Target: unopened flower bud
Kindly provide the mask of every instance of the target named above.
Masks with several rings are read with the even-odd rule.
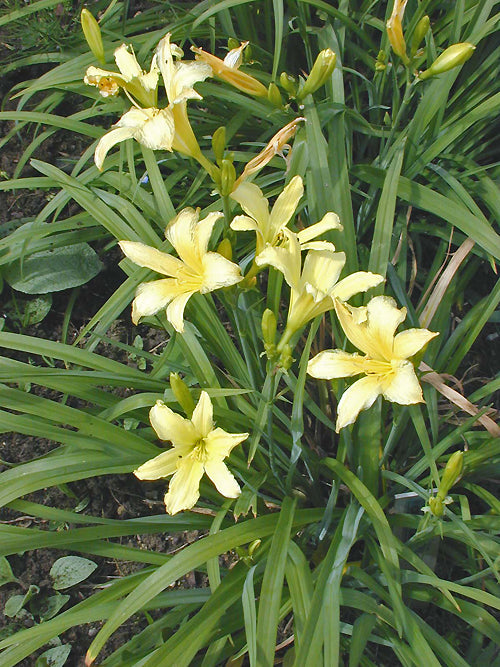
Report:
[[[383,71],[387,68],[386,61],[386,55],[384,51],[380,50],[377,56],[377,58],[375,62],[375,66],[374,66],[376,71]]]
[[[212,148],[217,163],[220,167],[222,163],[224,156],[225,147],[226,143],[226,131],[224,126],[220,126],[213,134],[212,139]]]
[[[194,411],[195,404],[188,387],[177,373],[170,373],[170,385],[176,399],[186,414],[189,420],[190,419]]]
[[[232,246],[230,241],[228,238],[224,238],[219,244],[217,248],[217,252],[225,258],[232,262]]]
[[[229,37],[227,41],[227,45],[229,50],[235,49],[239,47],[240,47],[240,42],[236,38],[230,37]]]
[[[469,43],[465,42],[455,44],[447,48],[432,64],[428,69],[418,75],[420,80],[424,80],[436,75],[446,72],[466,62],[472,55],[476,47]]]
[[[457,451],[452,454],[447,463],[439,486],[438,493],[443,496],[446,496],[453,485],[457,482],[461,475],[463,470],[463,456],[465,454],[461,451]]]
[[[411,41],[410,52],[412,59],[416,54],[418,49],[422,41],[425,37],[430,28],[430,21],[429,16],[425,15],[420,20],[414,30]]]
[[[224,196],[229,195],[233,191],[234,185],[236,178],[236,172],[232,160],[226,158],[221,160],[221,177],[220,194]]]
[[[297,92],[297,80],[293,76],[286,73],[285,71],[280,74],[280,83],[283,88],[291,97],[295,97]]]
[[[93,54],[101,64],[105,63],[104,49],[102,39],[100,27],[97,21],[91,13],[85,7],[81,12],[81,24],[84,35],[89,47]]]
[[[335,67],[336,61],[336,54],[330,49],[326,49],[321,51],[318,55],[311,71],[304,85],[298,95],[299,99],[303,99],[308,95],[313,93],[326,83],[326,82],[331,75]]]
[[[265,345],[274,345],[276,336],[277,324],[277,320],[275,315],[273,311],[268,308],[263,313],[261,325],[262,329],[263,340]]]
[[[283,102],[281,94],[278,88],[274,82],[270,82],[268,89],[268,99],[275,107],[280,109],[283,108]]]

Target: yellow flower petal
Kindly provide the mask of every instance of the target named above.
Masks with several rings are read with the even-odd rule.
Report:
[[[213,406],[210,397],[206,391],[202,391],[197,404],[195,407],[191,420],[198,435],[198,438],[202,437],[205,438],[213,429]]]
[[[183,510],[192,508],[196,503],[199,497],[199,484],[204,472],[204,468],[202,463],[191,457],[187,457],[179,461],[177,470],[170,481],[168,493],[165,495],[164,500],[167,512],[172,515]]]
[[[235,231],[251,231],[260,232],[259,227],[256,221],[252,218],[248,216],[244,215],[239,215],[234,217],[230,225],[231,229]]]
[[[170,301],[178,295],[179,291],[179,287],[177,281],[171,278],[161,280],[153,281],[149,283],[144,283],[139,285],[136,292],[136,296],[132,304],[132,320],[136,325],[141,317],[153,315],[166,307]]]
[[[354,295],[366,291],[371,288],[376,286],[385,280],[381,275],[360,271],[349,275],[343,279],[336,285],[332,295],[333,297],[342,301],[346,301]]]
[[[270,265],[283,273],[286,283],[294,290],[300,290],[300,284],[301,260],[300,245],[296,242],[292,242],[288,248],[267,246],[255,259],[257,266]]]
[[[225,464],[221,461],[213,460],[208,460],[205,465],[205,471],[216,487],[220,494],[228,498],[235,498],[239,496],[241,492],[240,486]]]
[[[326,250],[309,250],[306,256],[302,272],[301,282],[307,290],[317,300],[330,294],[336,284],[340,274],[345,264],[346,258],[343,252],[336,253]],[[312,287],[312,290],[306,288],[308,286]]]
[[[399,333],[394,337],[393,352],[394,357],[400,359],[406,359],[411,357],[419,351],[433,338],[440,334],[424,329],[413,328]]]
[[[365,360],[357,354],[351,354],[341,350],[336,349],[321,352],[309,361],[307,369],[307,373],[315,378],[331,380],[332,379],[354,376],[364,372],[364,366]]]
[[[184,332],[184,323],[183,318],[185,307],[188,301],[195,292],[196,291],[185,291],[175,296],[167,307],[166,314],[168,320],[177,332],[182,333]]]
[[[336,425],[336,432],[348,425],[354,423],[360,411],[367,409],[372,406],[378,396],[382,394],[383,390],[380,380],[378,376],[372,375],[359,379],[344,392],[338,405],[338,413]]]
[[[211,212],[204,218],[199,221],[194,230],[194,239],[199,256],[204,256],[207,252],[209,243],[215,223],[224,216],[222,212]]]
[[[177,216],[170,221],[165,231],[165,236],[175,249],[182,261],[192,267],[199,265],[199,257],[194,240],[194,231],[199,218],[199,212],[192,208],[188,207],[182,210]]]
[[[205,440],[207,452],[210,458],[218,458],[222,459],[228,456],[233,448],[248,438],[249,434],[247,433],[243,433],[235,434],[229,433],[218,427],[208,433]]]
[[[298,232],[298,236],[300,244],[303,245],[327,231],[336,230],[342,231],[343,227],[340,223],[339,217],[334,212],[327,212],[322,220]]]
[[[295,212],[304,190],[303,185],[302,178],[297,175],[291,180],[278,197],[271,211],[269,218],[269,230],[265,240],[272,244],[280,230],[287,225]]]
[[[203,268],[203,282],[200,289],[201,294],[225,287],[231,286],[241,281],[242,277],[239,266],[224,257],[218,253],[213,252],[209,252],[204,255],[202,262]]]
[[[414,370],[413,365],[409,362],[405,361],[399,363],[395,369],[390,382],[384,389],[383,394],[386,399],[404,405],[415,404],[423,401],[422,391]]]
[[[264,196],[260,188],[254,183],[244,182],[239,185],[237,189],[232,192],[230,196],[238,203],[248,216],[256,222],[261,232],[268,227],[269,221],[269,211],[268,200]]]
[[[164,452],[148,461],[135,470],[134,473],[140,480],[155,480],[169,476],[175,473],[177,469],[177,464],[180,454],[178,448],[173,448]]]
[[[148,414],[151,423],[160,440],[170,441],[178,451],[180,455],[185,456],[193,447],[198,438],[197,432],[191,420],[183,418],[182,416],[174,412],[161,401],[157,401]]]
[[[380,359],[380,351],[376,341],[374,341],[367,330],[366,320],[360,323],[358,320],[360,314],[366,313],[366,307],[355,308],[343,303],[337,299],[334,299],[334,304],[337,315],[341,325],[347,337],[354,346],[372,358],[376,359]]]
[[[406,317],[406,308],[398,309],[395,301],[391,297],[383,296],[377,296],[370,300],[367,306],[367,328],[371,337],[376,343],[383,358],[387,359],[391,359],[393,354],[393,344],[396,328],[403,322]]]
[[[125,44],[123,44],[114,51],[114,58],[119,70],[127,82],[136,77],[142,77],[143,71],[138,63],[132,48]],[[131,53],[129,50],[130,47]]]
[[[96,166],[99,170],[102,170],[103,163],[106,156],[110,149],[117,144],[134,137],[134,129],[127,127],[119,127],[107,132],[99,141],[95,150],[94,159]]]
[[[128,241],[120,241],[119,244],[124,254],[136,264],[142,267],[145,267],[164,275],[175,277],[183,266],[182,262],[173,256],[141,243]]]

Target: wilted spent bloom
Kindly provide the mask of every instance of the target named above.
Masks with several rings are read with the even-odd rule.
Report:
[[[283,151],[285,147],[289,147],[288,142],[296,133],[300,122],[305,121],[305,118],[299,117],[290,122],[278,131],[269,141],[262,151],[247,163],[242,173],[236,181],[234,185],[233,192],[237,189],[240,184],[249,178],[250,175],[259,171],[265,166],[277,155],[283,155]]]
[[[220,428],[215,428],[213,421],[213,406],[208,394],[204,390],[189,420],[174,412],[160,400],[150,411],[150,421],[159,438],[171,442],[173,447],[141,465],[134,473],[140,480],[155,480],[173,475],[164,499],[166,510],[169,514],[192,508],[199,498],[199,485],[204,473],[210,478],[220,493],[227,498],[235,498],[241,494],[240,486],[225,464],[224,459],[230,455],[232,449],[248,437],[248,433],[231,434]]]
[[[323,50],[318,54],[312,69],[303,86],[299,91],[297,97],[302,100],[308,95],[313,93],[326,83],[335,68],[336,62],[336,55],[330,48]]]
[[[436,75],[446,72],[466,62],[472,55],[476,47],[472,44],[464,42],[455,44],[447,48],[432,64],[428,69],[418,74],[419,80],[424,80]]]
[[[98,61],[104,64],[105,60],[104,49],[100,27],[94,16],[86,8],[82,9],[80,18],[83,32],[89,47]]]
[[[409,60],[406,51],[406,43],[403,34],[402,23],[405,10],[408,0],[394,0],[393,10],[391,16],[387,22],[386,26],[388,38],[394,53],[400,57],[405,65],[409,65]]]
[[[210,66],[215,76],[225,81],[239,90],[248,94],[258,97],[267,97],[268,92],[266,87],[254,77],[246,73],[239,70],[243,56],[243,51],[250,42],[242,42],[239,47],[231,49],[227,54],[223,60],[210,53],[209,53],[198,47],[191,47],[192,51],[196,54],[196,59],[201,61]]]
[[[339,349],[324,351],[315,356],[308,364],[308,373],[314,377],[322,379],[331,379],[351,377],[362,374],[366,376],[355,382],[344,392],[338,405],[337,431],[354,422],[361,410],[368,409],[380,395],[390,401],[405,405],[423,402],[422,391],[410,359],[438,334],[424,329],[411,329],[395,334],[397,327],[406,319],[406,308],[398,309],[392,297],[378,296],[371,299],[367,306],[355,308],[336,299],[335,309],[341,325],[349,341],[364,353],[363,357],[357,353],[351,354]]]
[[[138,242],[120,241],[120,246],[127,257],[140,266],[148,268],[168,277],[139,285],[132,306],[132,320],[136,325],[141,317],[152,315],[165,308],[167,318],[177,332],[183,333],[184,329],[183,317],[185,306],[190,297],[197,292],[204,294],[223,287],[231,286],[242,280],[239,267],[218,253],[208,251],[208,244],[216,221],[223,215],[219,212],[210,213],[203,219],[199,221],[199,209],[185,208],[167,226],[165,236],[177,252],[179,258]]]

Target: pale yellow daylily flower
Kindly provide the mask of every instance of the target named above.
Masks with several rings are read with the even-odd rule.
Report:
[[[223,214],[219,212],[210,213],[203,219],[199,221],[199,209],[185,208],[168,225],[165,232],[166,237],[177,252],[179,258],[138,242],[120,241],[120,246],[127,257],[140,266],[148,268],[169,277],[139,285],[132,306],[132,320],[136,324],[142,316],[152,315],[165,308],[167,318],[177,332],[183,333],[184,329],[183,315],[185,306],[190,297],[196,292],[207,293],[220,288],[233,285],[242,280],[239,267],[218,253],[206,250],[215,223]]]
[[[247,163],[242,173],[235,182],[233,188],[233,193],[235,193],[239,186],[253,174],[259,171],[265,166],[277,155],[284,157],[283,152],[284,148],[289,147],[288,142],[296,133],[300,122],[305,121],[305,118],[301,117],[295,119],[283,127],[271,138],[262,151]]]
[[[382,276],[368,272],[356,272],[339,281],[339,276],[346,262],[345,252],[335,252],[335,247],[331,242],[311,240],[327,230],[342,229],[337,215],[329,211],[321,221],[295,234],[286,228],[281,231],[286,238],[285,243],[280,247],[267,246],[256,259],[256,265],[271,265],[283,273],[285,280],[291,289],[289,311],[285,330],[278,346],[278,352],[288,343],[291,337],[313,318],[332,309],[336,300],[346,300],[358,293],[380,284],[383,280]],[[302,267],[301,250],[308,250]]]
[[[415,404],[423,401],[422,391],[415,373],[413,364],[408,360],[418,352],[433,338],[439,334],[425,329],[411,329],[395,334],[396,329],[406,318],[406,308],[398,309],[392,297],[378,296],[370,300],[367,306],[356,308],[336,300],[335,307],[340,323],[347,337],[353,345],[363,352],[365,356],[361,356],[357,353],[351,354],[341,350],[330,350],[321,352],[308,362],[308,373],[314,377],[324,379],[344,378],[364,374],[363,378],[359,379],[344,392],[339,403],[336,432],[355,421],[360,411],[369,408],[381,394],[387,400],[404,405]]]
[[[234,231],[256,231],[256,257],[262,252],[267,245],[275,246],[282,237],[282,231],[294,214],[304,189],[301,176],[295,176],[288,184],[281,193],[270,211],[268,201],[264,196],[260,188],[254,183],[244,182],[229,196],[238,202],[247,215],[239,215],[234,218],[230,226]]]
[[[164,499],[166,511],[172,515],[182,510],[189,509],[195,505],[199,497],[199,485],[202,477],[205,472],[221,494],[228,498],[236,498],[241,492],[239,484],[224,463],[224,458],[228,457],[232,449],[248,437],[248,433],[231,434],[220,428],[215,428],[213,421],[213,408],[209,395],[203,390],[190,420],[174,412],[160,400],[150,411],[150,421],[159,438],[170,441],[173,447],[140,466],[134,473],[140,480],[154,480],[173,475]]]
[[[156,60],[156,55],[153,56],[150,71],[145,73],[139,65],[132,47],[122,44],[114,53],[115,61],[120,73],[104,70],[94,66],[89,67],[84,78],[85,84],[96,86],[103,97],[114,96],[118,94],[121,87],[142,105],[146,107],[151,107],[156,105],[159,70]]]
[[[259,97],[267,97],[267,88],[260,82],[252,76],[239,70],[242,60],[242,55],[243,51],[248,44],[248,41],[241,43],[239,47],[230,50],[223,60],[210,53],[207,52],[200,48],[192,46],[191,49],[196,55],[196,59],[209,65],[213,71],[215,75],[243,92]]]
[[[403,61],[406,66],[409,62],[406,50],[406,43],[403,34],[402,23],[405,10],[408,0],[394,0],[394,4],[392,13],[386,25],[387,33],[392,49]]]
[[[124,114],[111,131],[104,135],[97,145],[94,158],[97,167],[101,170],[107,152],[115,145],[129,138],[133,138],[143,145],[154,150],[178,151],[198,160],[202,159],[201,152],[187,115],[187,99],[201,99],[200,95],[194,90],[193,85],[211,75],[211,70],[206,64],[195,62],[181,62],[175,59],[182,56],[182,51],[176,44],[170,43],[170,32],[159,43],[153,60],[156,72],[161,71],[168,100],[168,107],[161,109],[151,106],[140,108],[138,104]],[[117,59],[118,66],[130,75],[134,72],[135,65],[140,69],[134,56],[125,47]],[[135,79],[139,76],[136,70]]]

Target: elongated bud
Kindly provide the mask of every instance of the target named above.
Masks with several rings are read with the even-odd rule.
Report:
[[[280,83],[283,88],[291,97],[295,97],[297,93],[297,80],[293,76],[286,73],[285,71],[280,74]]]
[[[232,160],[226,158],[221,160],[221,181],[220,194],[224,196],[229,195],[233,191],[234,185],[236,178],[236,172]]]
[[[195,404],[188,387],[177,373],[170,373],[170,386],[178,403],[179,403],[189,419],[191,418],[194,410]]]
[[[298,98],[303,99],[308,95],[313,93],[326,83],[326,82],[331,75],[335,67],[336,61],[336,54],[330,49],[325,49],[320,52],[306,81],[302,89],[299,91]]]
[[[267,308],[263,313],[261,325],[262,329],[262,333],[265,346],[269,346],[274,345],[276,336],[277,326],[277,321],[276,317],[274,313],[271,309]]]
[[[425,37],[430,28],[430,21],[429,16],[426,15],[421,18],[416,27],[413,33],[411,41],[410,50],[410,54],[412,58],[416,55],[418,49],[422,41]]]
[[[405,65],[409,65],[409,59],[406,52],[406,43],[404,38],[402,24],[406,5],[408,0],[394,0],[394,4],[392,13],[386,25],[387,35],[393,52],[400,57]]]
[[[464,42],[466,43],[458,43],[449,47],[436,59],[428,69],[418,74],[419,80],[424,80],[436,75],[446,72],[466,62],[472,55],[476,47],[470,43]]]
[[[221,166],[224,155],[225,148],[226,142],[226,130],[224,126],[220,126],[214,133],[212,137],[212,147],[216,161],[219,167]]]
[[[219,244],[217,248],[217,252],[225,258],[232,262],[232,247],[231,243],[228,238],[224,238]]]
[[[453,485],[457,482],[461,475],[463,470],[463,457],[464,453],[461,451],[457,451],[452,454],[445,467],[438,490],[438,494],[446,496]]]
[[[278,88],[274,82],[270,82],[268,89],[268,99],[275,107],[280,109],[283,108],[283,102],[281,94]]]
[[[102,39],[100,27],[97,21],[91,13],[85,8],[81,12],[81,24],[84,35],[89,47],[93,54],[101,64],[105,63],[104,49]]]

